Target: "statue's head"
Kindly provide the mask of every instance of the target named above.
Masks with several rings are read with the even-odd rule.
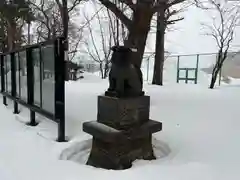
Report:
[[[111,49],[113,52],[111,60],[113,64],[122,65],[126,65],[130,64],[131,60],[131,56],[132,52],[131,48],[130,48],[123,46],[113,46]]]

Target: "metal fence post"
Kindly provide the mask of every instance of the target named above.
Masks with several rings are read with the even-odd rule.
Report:
[[[5,66],[4,57],[2,54],[0,61],[1,59],[1,83],[2,89],[1,87],[1,92],[5,92],[5,88],[6,90],[5,85],[6,85],[5,82]],[[6,96],[3,95],[3,103],[6,107],[7,105],[7,100]]]
[[[185,82],[187,85],[188,81],[188,74],[189,70],[187,69],[185,69]]]
[[[12,85],[11,90],[11,96],[15,98],[16,98],[16,69],[15,54],[13,53],[10,54],[11,60],[11,87]],[[19,113],[18,107],[18,103],[16,101],[12,101],[14,102],[14,112],[12,113],[17,114]]]
[[[29,105],[33,105],[34,103],[34,74],[33,65],[32,52],[32,48],[27,48],[26,51],[27,68],[27,86],[28,92],[27,96],[28,98],[27,102]],[[30,122],[28,123],[27,124],[31,126],[35,126],[38,125],[38,124],[35,119],[35,112],[30,109]]]
[[[58,136],[57,140],[58,142],[62,142],[66,141],[65,134],[65,72],[66,68],[65,67],[64,48],[64,38],[57,38],[55,42],[55,56],[54,60],[55,72],[55,119],[58,123]]]
[[[4,90],[4,74],[3,61],[3,57],[1,54],[0,59],[0,71],[1,75],[0,73],[1,79],[1,92],[5,91]]]
[[[179,66],[180,60],[180,56],[177,56],[177,83],[179,83]]]
[[[197,54],[197,60],[196,64],[195,77],[195,84],[197,84],[198,78],[198,74],[199,60],[199,54]]]

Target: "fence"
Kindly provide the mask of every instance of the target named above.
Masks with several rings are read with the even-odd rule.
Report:
[[[207,53],[203,54],[182,55],[176,56],[168,56],[165,58],[163,76],[164,83],[177,83],[178,63],[179,58],[179,67],[184,69],[188,68],[193,69],[197,68],[197,83],[201,82],[202,83],[209,84],[210,79],[214,63],[216,62],[217,53]],[[227,58],[224,63],[220,74],[221,78],[218,78],[218,83],[223,82],[228,83],[231,78],[240,78],[240,52],[229,52]],[[152,81],[154,65],[154,56],[149,57],[151,58],[145,57],[142,64],[142,68],[143,76],[144,80],[150,82]],[[189,78],[194,78],[196,75],[195,71],[193,71],[188,74]],[[186,75],[184,71],[179,73],[179,77],[185,77]],[[198,60],[198,66],[196,65]],[[194,81],[189,83],[195,83]]]
[[[171,83],[195,83],[195,84],[199,83],[204,84],[208,86],[210,82],[213,65],[216,63],[217,53],[204,53],[200,54],[180,55],[170,55],[165,57],[164,67],[163,74],[163,78],[164,84]],[[240,52],[229,52],[227,57],[220,72],[220,78],[217,79],[218,85],[222,82],[226,83],[230,83],[232,79],[240,79]],[[146,55],[143,60],[141,68],[143,75],[144,81],[151,83],[152,81],[154,65],[154,55],[150,54],[149,56]],[[89,63],[84,65],[84,70],[88,72],[93,72],[91,73],[99,72],[99,64]]]
[[[0,54],[1,93],[3,96],[3,104],[7,106],[7,98],[12,100],[14,105],[14,112],[15,114],[19,113],[18,104],[21,104],[30,110],[30,120],[29,125],[33,126],[37,125],[35,118],[35,113],[38,113],[58,123],[58,141],[65,141],[65,78],[64,47],[64,38],[60,37],[59,38],[46,42],[29,46],[22,47],[21,49],[6,53]]]

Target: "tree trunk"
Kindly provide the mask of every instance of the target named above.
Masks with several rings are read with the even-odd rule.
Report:
[[[136,10],[133,14],[133,19],[130,29],[129,27],[129,32],[127,40],[124,43],[124,45],[128,47],[137,49],[137,52],[133,53],[132,60],[133,64],[136,66],[140,68],[141,66],[142,61],[145,48],[146,42],[150,28],[151,21],[153,13],[147,9],[149,8],[147,7],[146,6],[145,10],[144,7]]]
[[[222,47],[218,52],[217,61],[213,69],[211,83],[210,82],[210,87],[208,88],[212,89],[214,88],[216,81],[218,75],[222,68],[223,64],[223,63],[225,60],[227,56],[227,51],[226,51],[223,53]],[[221,78],[220,76],[219,78]]]
[[[213,71],[210,85],[210,89],[213,89],[215,85],[218,73],[218,70],[214,70],[216,71]]]
[[[15,47],[15,40],[16,30],[16,26],[15,22],[11,21],[12,20],[7,20],[8,25],[7,29],[8,33],[7,32],[8,36],[8,51],[12,51]]]
[[[108,63],[106,63],[104,69],[104,79],[106,79],[108,77],[109,67]]]
[[[101,78],[104,79],[104,71],[102,62],[101,62],[99,67],[100,67]]]
[[[220,61],[222,60],[220,59],[219,58],[216,64],[213,69],[211,81],[210,86],[209,88],[212,89],[214,88],[218,74],[220,71],[222,67],[223,62],[222,64]]]
[[[164,18],[165,10],[162,8],[161,8],[157,16],[157,29],[156,36],[155,51],[155,55],[154,68],[152,84],[161,85],[163,85],[163,76],[164,58],[164,40],[166,25],[165,27]]]

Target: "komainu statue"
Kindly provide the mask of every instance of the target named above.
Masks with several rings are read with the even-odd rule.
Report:
[[[111,48],[113,52],[111,60],[112,65],[111,68],[109,75],[109,87],[107,91],[105,93],[106,96],[117,97],[133,97],[142,96],[145,94],[142,90],[143,85],[142,74],[140,68],[136,67],[131,61],[131,54],[133,53],[131,49],[124,46],[115,46]]]

